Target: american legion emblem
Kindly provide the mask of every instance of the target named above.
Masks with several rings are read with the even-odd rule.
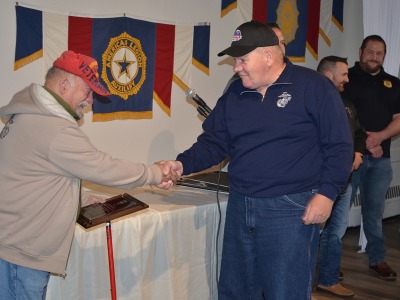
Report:
[[[125,32],[118,36],[110,39],[109,45],[102,55],[102,78],[105,82],[111,94],[117,95],[126,101],[130,95],[131,96],[138,93],[146,78],[146,64],[147,58],[143,52],[140,40],[136,39]]]
[[[287,44],[291,42],[295,39],[296,33],[299,26],[298,20],[299,12],[296,1],[294,0],[281,0],[277,9],[277,24],[279,24],[286,42]]]

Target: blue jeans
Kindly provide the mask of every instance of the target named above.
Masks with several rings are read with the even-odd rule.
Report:
[[[0,299],[14,300],[44,300],[46,295],[47,285],[49,280],[50,274],[49,272],[32,269],[10,263],[1,259],[0,260]]]
[[[314,196],[314,192],[307,192],[270,198],[251,198],[231,190],[227,206],[218,294],[218,300],[258,300],[264,298],[270,300],[306,300],[311,298],[312,285],[314,276],[319,236],[319,225],[303,225],[301,218],[308,202]]]
[[[352,190],[352,186],[349,184],[343,192],[336,198],[330,217],[326,222],[320,237],[320,241],[318,261],[318,284],[325,286],[331,286],[339,283],[339,275],[342,250],[342,238],[347,230]]]
[[[360,190],[361,204],[361,209],[364,231],[367,241],[366,251],[369,256],[369,265],[375,265],[385,261],[386,250],[385,252],[384,237],[382,227],[382,221],[385,205],[385,197],[392,179],[392,166],[389,158],[374,158],[369,155],[364,155],[363,159],[363,163],[357,171],[353,173],[352,179],[353,193],[352,198],[353,200],[358,186]]]

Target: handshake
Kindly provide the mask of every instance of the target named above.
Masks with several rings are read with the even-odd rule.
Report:
[[[162,174],[162,178],[161,182],[157,185],[155,185],[159,188],[163,189],[167,189],[169,188],[176,183],[181,176],[183,172],[183,167],[181,162],[179,161],[168,160],[166,161],[160,161],[155,163],[161,170]]]

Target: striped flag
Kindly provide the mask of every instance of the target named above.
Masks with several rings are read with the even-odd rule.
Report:
[[[329,47],[331,44],[329,36],[331,29],[332,23],[336,25],[340,31],[344,31],[343,24],[343,12],[344,4],[343,0],[321,0],[320,17],[320,28],[319,32],[321,36]]]
[[[320,13],[320,28],[319,32],[321,36],[327,44],[327,45],[331,46],[331,43],[328,36],[330,32],[332,23],[332,14],[333,0],[321,0]]]
[[[43,56],[45,71],[52,66],[54,60],[64,51],[71,50],[96,58],[99,64],[99,71],[102,83],[107,86],[112,95],[106,99],[96,95],[95,102],[93,106],[93,121],[106,121],[118,119],[135,119],[152,118],[152,99],[158,103],[164,112],[170,115],[171,111],[171,98],[172,82],[176,82],[185,92],[191,83],[191,68],[192,64],[208,74],[209,70],[209,48],[210,28],[209,24],[185,25],[172,25],[133,19],[128,17],[102,18],[80,17],[41,11],[23,7],[17,6],[17,23],[24,24],[18,26],[17,37],[15,66],[23,66],[21,62],[31,62],[33,57],[39,58]],[[31,33],[34,28],[35,34]],[[36,42],[32,42],[33,37]],[[26,47],[28,43],[30,48]]]

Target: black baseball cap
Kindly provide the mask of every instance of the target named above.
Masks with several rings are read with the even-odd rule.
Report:
[[[234,57],[239,57],[245,55],[258,47],[265,47],[270,46],[279,45],[279,40],[275,33],[271,27],[263,23],[255,21],[251,21],[242,24],[235,30],[230,47],[218,53],[218,56],[228,55]]]

